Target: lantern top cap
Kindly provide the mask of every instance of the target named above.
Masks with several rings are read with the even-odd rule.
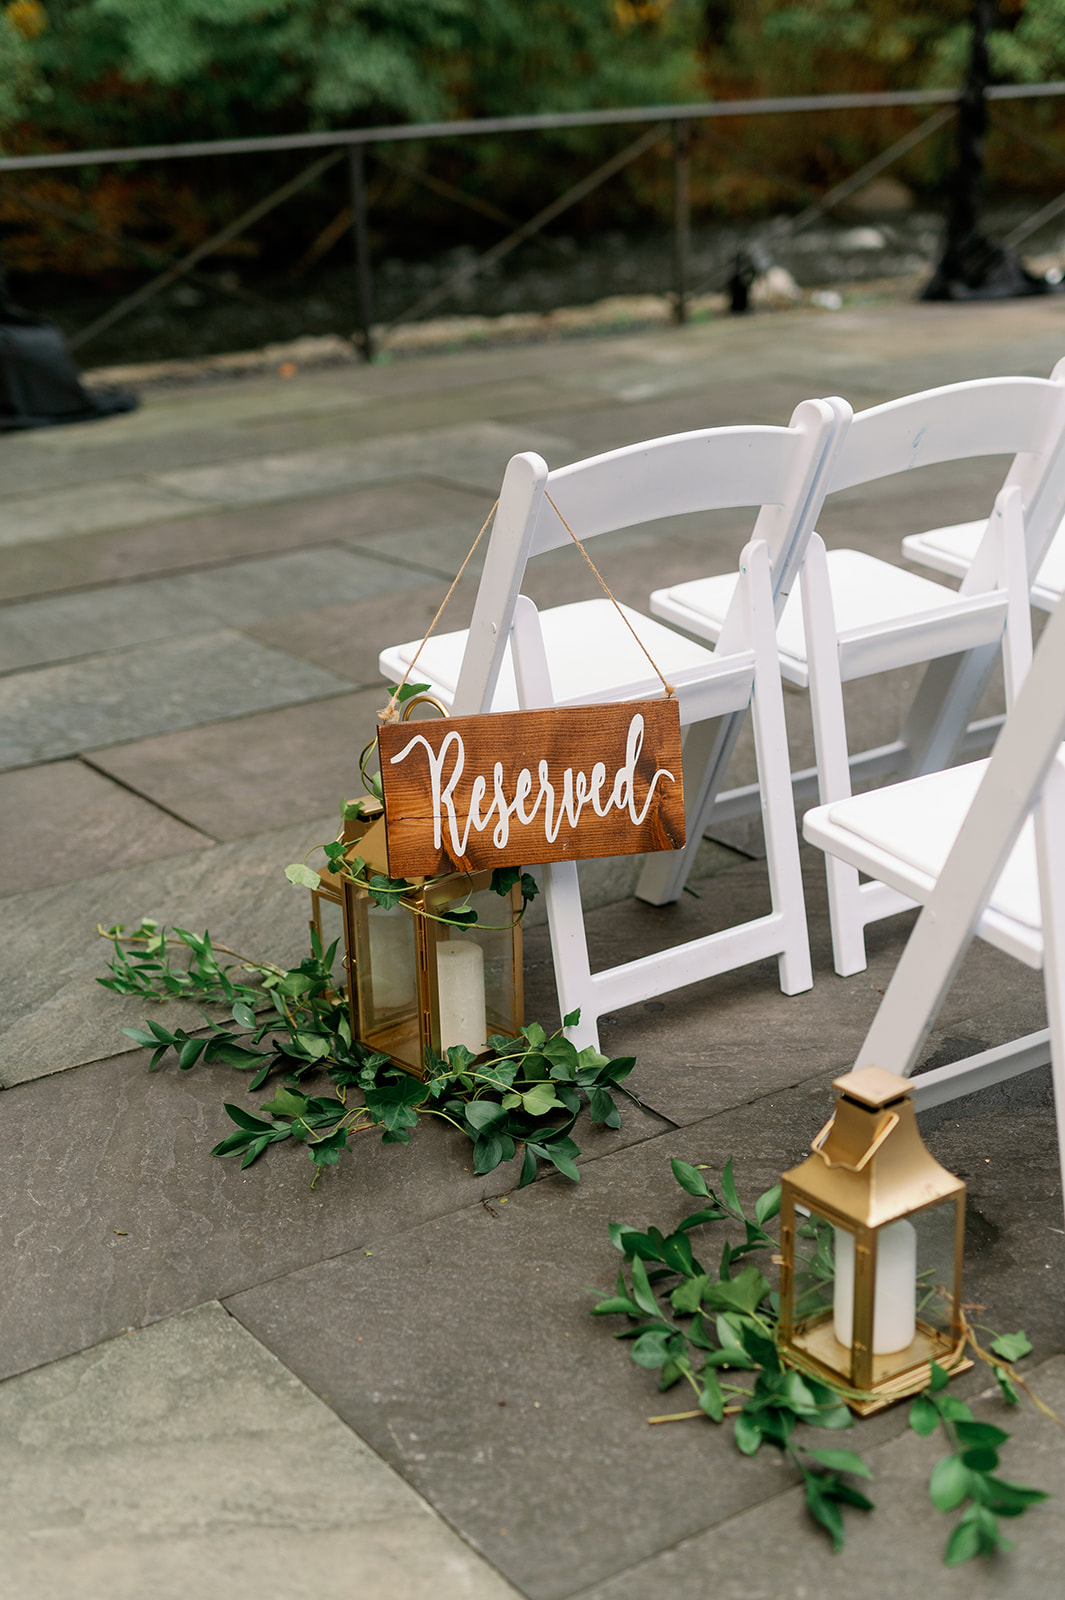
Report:
[[[872,1064],[833,1080],[833,1087],[848,1098],[868,1107],[878,1109],[894,1102],[910,1094],[913,1085],[906,1079]]]

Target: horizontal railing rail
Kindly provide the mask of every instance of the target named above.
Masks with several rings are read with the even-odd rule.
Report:
[[[690,139],[692,124],[718,119],[901,108],[943,108],[793,218],[783,219],[771,234],[775,239],[804,228],[951,120],[962,96],[959,90],[944,89],[830,94],[533,114],[91,150],[56,151],[0,157],[0,178],[65,169],[290,151],[319,152],[319,158],[184,257],[170,261],[158,275],[114,305],[71,339],[72,349],[82,346],[182,276],[194,274],[198,264],[347,157],[351,198],[341,233],[350,229],[354,246],[357,341],[368,360],[373,356],[373,293],[365,181],[365,153],[376,146],[494,135],[651,124],[650,128],[529,220],[518,224],[498,210],[497,217],[512,228],[507,236],[416,301],[392,321],[390,327],[416,319],[504,257],[643,154],[662,144],[672,147],[674,163],[674,318],[685,321],[689,299],[690,209]],[[986,93],[991,103],[1065,97],[1065,80],[1036,84],[992,86]],[[1015,229],[1007,243],[1016,243],[1065,209],[1065,194]],[[430,185],[483,212],[494,210],[448,185]],[[70,212],[68,224],[105,237],[98,228]],[[47,206],[58,216],[62,208]]]
[[[930,106],[956,103],[960,96],[956,89],[852,93],[652,106],[396,125],[294,134],[82,151],[54,152],[0,158],[0,173],[65,167],[330,148],[571,128],[620,126],[640,123],[844,110]],[[1065,96],[1065,80],[1033,85],[1004,85],[987,90],[988,100],[1012,100]]]

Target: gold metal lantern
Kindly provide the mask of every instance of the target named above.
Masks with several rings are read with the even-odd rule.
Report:
[[[520,894],[517,884],[505,897],[491,891],[491,872],[461,873],[415,881],[399,903],[387,907],[376,904],[368,886],[324,870],[318,889],[312,891],[312,926],[326,947],[338,940],[336,970],[344,971],[354,1037],[368,1048],[388,1054],[397,1066],[423,1078],[427,1047],[440,1057],[458,1043],[480,1055],[490,1035],[518,1037],[523,1020]],[[361,877],[388,873],[384,811],[379,801],[365,800],[360,817],[344,823],[345,858],[350,862],[361,856],[366,864]],[[441,920],[460,908],[477,912],[476,924],[457,926]]]
[[[779,1339],[783,1358],[796,1367],[857,1392],[848,1402],[860,1414],[868,1414],[926,1386],[932,1360],[952,1372],[967,1367],[961,1305],[965,1185],[936,1161],[921,1141],[908,1081],[872,1065],[834,1080],[838,1098],[833,1117],[812,1143],[812,1156],[783,1176]]]

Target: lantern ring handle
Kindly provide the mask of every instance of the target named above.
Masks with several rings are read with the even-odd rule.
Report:
[[[449,718],[451,714],[449,709],[441,701],[431,694],[426,692],[422,692],[412,696],[404,702],[400,716],[401,721],[406,722],[415,706],[423,702],[432,705],[445,718]]]
[[[861,1172],[898,1124],[900,1120],[898,1114],[893,1112],[860,1159],[856,1164],[832,1159],[824,1153],[822,1146],[835,1121],[834,1114],[815,1137],[810,1147],[813,1152],[819,1154],[829,1168],[838,1168],[855,1173]]]

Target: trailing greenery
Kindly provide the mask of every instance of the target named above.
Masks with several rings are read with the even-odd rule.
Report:
[[[156,1021],[122,1031],[137,1044],[153,1051],[148,1070],[155,1071],[172,1051],[180,1069],[220,1063],[250,1075],[249,1090],[260,1089],[273,1077],[272,1095],[255,1113],[228,1101],[224,1107],[237,1128],[211,1152],[219,1156],[239,1155],[247,1168],[272,1145],[291,1140],[304,1145],[315,1168],[335,1165],[356,1134],[380,1128],[383,1142],[405,1144],[422,1117],[437,1117],[462,1131],[473,1142],[473,1170],[481,1175],[522,1153],[518,1188],[533,1180],[540,1160],[577,1182],[579,1147],[571,1133],[583,1108],[592,1122],[620,1127],[615,1090],[636,1099],[623,1085],[635,1063],[631,1056],[611,1059],[590,1048],[579,1051],[559,1031],[549,1037],[539,1023],[526,1024],[518,1040],[493,1035],[480,1058],[460,1044],[441,1057],[427,1050],[424,1082],[394,1066],[387,1055],[372,1051],[353,1038],[348,1003],[333,984],[336,943],[325,949],[313,933],[311,953],[289,971],[213,944],[210,936],[145,920],[131,932],[121,925],[100,931],[114,946],[108,976],[97,981],[117,994],[157,1000],[170,998],[197,1001],[201,1024],[167,1027]],[[324,1095],[309,1091],[302,1080],[325,1074],[336,1092]],[[389,880],[375,891],[381,904],[392,904],[403,889]],[[564,1018],[563,1028],[577,1024],[579,1011]]]
[[[779,1300],[754,1257],[780,1248],[767,1226],[781,1208],[779,1184],[759,1196],[749,1217],[740,1204],[730,1159],[721,1174],[720,1195],[710,1188],[701,1169],[674,1158],[671,1169],[682,1191],[704,1203],[668,1233],[610,1223],[609,1236],[627,1264],[618,1273],[616,1293],[593,1307],[593,1316],[625,1316],[630,1322],[614,1336],[632,1341],[631,1356],[637,1365],[659,1373],[660,1391],[685,1381],[692,1389],[698,1408],[648,1419],[657,1424],[702,1417],[719,1424],[731,1417],[737,1449],[750,1457],[766,1444],[778,1450],[800,1474],[808,1510],[839,1552],[845,1541],[844,1507],[870,1511],[874,1504],[854,1480],[870,1480],[871,1469],[853,1449],[814,1447],[794,1437],[797,1423],[825,1429],[849,1429],[854,1419],[845,1401],[857,1393],[798,1372],[782,1362],[777,1340]],[[999,1449],[1010,1436],[998,1427],[974,1420],[968,1406],[946,1391],[949,1373],[932,1362],[930,1386],[912,1402],[909,1425],[923,1437],[942,1425],[952,1450],[932,1471],[929,1491],[933,1504],[945,1513],[965,1506],[947,1544],[944,1561],[949,1566],[1011,1547],[999,1530],[999,1519],[1017,1517],[1047,1495],[996,1477]],[[1025,1384],[1011,1365],[1032,1350],[1024,1332],[996,1337],[985,1351],[967,1326],[969,1349],[992,1367],[1006,1404],[1015,1405]],[[812,1225],[806,1230],[812,1253],[795,1282],[799,1304],[831,1282],[832,1264],[819,1228]],[[694,1254],[693,1231],[718,1221],[741,1225],[744,1242],[734,1245],[725,1239],[716,1269],[704,1266]]]

